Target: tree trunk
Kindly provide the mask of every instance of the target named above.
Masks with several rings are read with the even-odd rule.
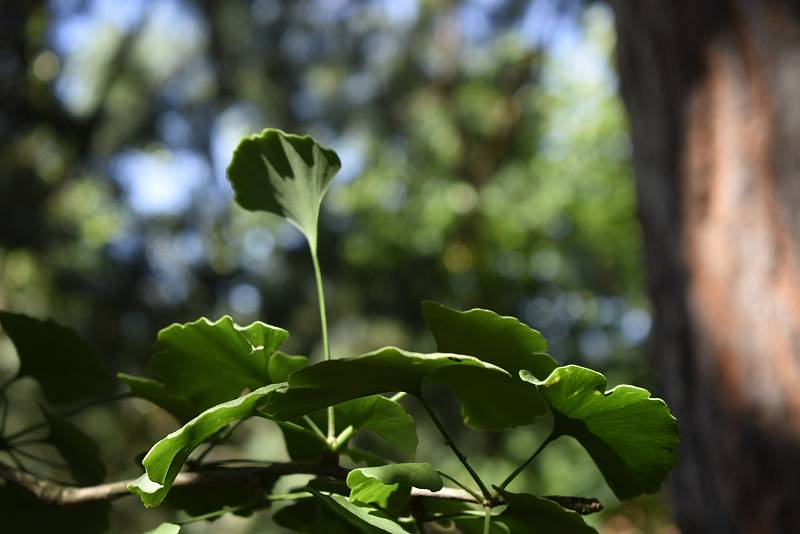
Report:
[[[797,2],[773,0],[612,0],[617,19],[619,67],[622,93],[630,116],[640,217],[644,232],[649,289],[655,309],[652,354],[663,392],[679,419],[682,437],[679,463],[671,484],[678,523],[684,532],[800,532],[800,11]]]

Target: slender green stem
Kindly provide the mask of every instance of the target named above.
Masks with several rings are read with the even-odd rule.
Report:
[[[331,360],[329,345],[327,327],[326,309],[324,295],[323,282],[316,250],[316,247],[309,244],[310,251],[313,265],[316,283],[320,316],[323,345],[323,349],[325,360]],[[336,433],[334,407],[328,407],[327,412],[328,426],[327,439],[331,444],[335,438]]]
[[[528,459],[521,464],[500,484],[499,489],[503,490],[528,466],[547,445],[559,437],[559,434],[552,432],[541,444]]]
[[[435,513],[429,514],[425,517],[423,522],[429,522],[446,520],[467,519],[475,519],[484,516],[484,512],[476,510],[465,510],[460,512],[444,513]]]
[[[473,497],[479,502],[483,500],[481,496],[453,477],[441,471],[436,472],[442,477],[454,483]]]
[[[397,393],[391,397],[388,398],[396,403],[407,395],[407,393],[402,391]]]
[[[327,437],[316,424],[308,415],[305,415],[302,417],[304,421],[313,432],[324,441],[327,441]]]
[[[303,433],[327,445],[329,443],[325,435],[320,432],[320,435],[298,424],[287,421],[275,421],[278,425],[289,429]]]
[[[482,494],[487,501],[491,500],[491,495],[486,486],[478,474],[469,463],[465,455],[460,451],[451,437],[426,401],[420,397],[418,398],[439,432],[444,438],[447,445],[454,453],[476,483],[480,489]]]
[[[334,452],[340,450],[349,440],[353,434],[355,430],[353,425],[349,425],[336,437],[331,447]]]
[[[281,494],[269,495],[265,498],[270,501],[276,501],[295,500],[309,498],[314,496],[308,492],[294,492],[296,493]]]
[[[483,534],[490,534],[491,526],[491,510],[492,510],[490,506],[485,507],[484,523],[483,530]]]

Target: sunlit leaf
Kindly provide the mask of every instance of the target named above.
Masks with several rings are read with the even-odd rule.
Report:
[[[171,325],[159,332],[154,354],[146,368],[161,380],[169,393],[186,398],[196,407],[202,410],[238,396],[246,389],[254,389],[275,382],[270,375],[269,366],[271,358],[289,335],[285,330],[259,322],[255,322],[245,327],[238,326],[228,315],[214,322],[202,318],[192,323]],[[281,375],[286,374],[283,363],[277,367]],[[281,362],[285,362],[285,356],[280,356]]]
[[[369,534],[377,533],[384,534],[405,534],[409,532],[383,511],[368,505],[350,502],[348,498],[341,495],[310,489],[311,492],[319,502],[323,504],[325,508],[356,528],[358,532]]]
[[[558,504],[548,499],[529,494],[520,494],[499,490],[500,494],[509,507],[498,517],[498,522],[507,526],[512,533],[523,532],[533,534],[567,533],[572,534],[596,534],[596,530],[586,524],[580,514],[562,507]]]
[[[384,508],[390,507],[390,501],[396,493],[403,492],[402,497],[407,498],[412,487],[437,491],[443,488],[443,482],[437,471],[429,463],[403,463],[354,469],[348,474],[346,482],[351,491],[349,500],[356,503],[375,504]]]
[[[73,423],[43,408],[42,410],[49,425],[49,432],[46,441],[54,446],[65,460],[75,481],[80,485],[93,485],[102,482],[106,475],[106,469],[100,457],[100,449],[96,443]]]
[[[648,390],[628,385],[618,386],[609,391],[605,391],[607,380],[602,374],[580,366],[570,365],[556,369],[544,382],[539,380],[522,370],[522,378],[538,385],[554,414],[554,433],[574,437],[588,452],[603,474],[607,482],[618,498],[625,499],[644,493],[652,493],[658,490],[676,461],[676,448],[679,442],[677,422],[662,399],[651,398]]]
[[[342,165],[334,150],[321,147],[312,137],[289,134],[276,129],[266,129],[260,133],[243,139],[234,152],[232,160],[227,170],[228,177],[234,189],[237,203],[245,209],[267,211],[284,217],[297,227],[306,237],[312,249],[316,250],[318,216],[322,199],[331,181]]]
[[[474,309],[462,312],[447,307],[432,301],[424,301],[422,305],[423,315],[436,341],[438,351],[470,355],[501,367],[516,377],[521,369],[525,369],[542,379],[548,376],[557,365],[554,359],[546,353],[547,343],[540,333],[513,317],[501,316],[492,311],[483,309]]]
[[[336,420],[338,426],[340,418],[342,427],[352,425],[355,429],[368,431],[379,437],[393,448],[402,454],[404,458],[413,459],[416,452],[418,441],[415,421],[399,403],[380,395],[376,395],[355,399],[336,406]]]
[[[38,382],[45,398],[51,403],[64,403],[95,396],[109,391],[114,385],[113,378],[92,349],[76,332],[51,320],[41,320],[15,313],[0,311],[0,324],[5,332],[15,345],[20,361],[19,376],[30,376]]]
[[[200,444],[231,423],[256,415],[259,407],[266,403],[268,397],[286,384],[273,384],[258,389],[246,395],[210,408],[154,445],[147,454],[142,462],[146,472],[129,486],[129,490],[140,497],[145,506],[152,507],[160,504],[168,492],[172,483],[193,450]]]
[[[118,373],[117,378],[127,385],[133,395],[139,398],[147,400],[160,407],[171,414],[182,423],[192,419],[199,411],[184,397],[173,394],[167,391],[165,386],[162,382],[149,378],[131,375],[123,373]]]
[[[478,429],[499,429],[529,424],[546,411],[546,405],[535,389],[496,366],[470,356],[442,353],[424,354],[405,351],[391,346],[357,357],[320,362],[295,372],[289,379],[289,388],[285,394],[273,396],[267,410],[278,419],[289,419],[349,400],[374,394],[401,390],[421,398],[423,386],[427,384],[442,384],[453,390],[462,402],[462,414],[466,423]]]
[[[414,459],[418,442],[415,421],[399,403],[380,395],[371,395],[342,403],[335,406],[335,419],[337,434],[351,425],[355,432],[368,431],[380,438],[394,450],[400,453],[404,459]],[[288,428],[282,428],[286,440],[287,450],[293,460],[318,460],[328,448],[318,440],[302,432]],[[321,410],[308,415],[322,429],[326,423],[327,411]],[[297,419],[295,423],[303,425],[304,421]]]

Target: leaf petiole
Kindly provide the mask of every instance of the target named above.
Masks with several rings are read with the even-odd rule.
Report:
[[[328,336],[327,327],[326,308],[325,304],[323,282],[316,249],[316,243],[308,242],[315,276],[318,300],[324,356],[326,361],[331,359]],[[327,430],[327,440],[329,444],[333,445],[336,433],[335,428],[335,418],[334,409],[332,406],[327,408],[328,429]]]
[[[439,432],[444,437],[446,444],[454,453],[476,483],[480,489],[485,501],[491,501],[491,495],[481,478],[468,461],[466,457],[457,446],[429,405],[420,395],[419,398],[420,402]]]
[[[550,434],[540,445],[529,458],[522,463],[499,485],[499,489],[503,490],[527,467],[538,455],[545,447],[560,436],[554,429]]]

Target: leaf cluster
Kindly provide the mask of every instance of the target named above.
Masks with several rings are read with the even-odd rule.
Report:
[[[307,357],[286,354],[279,349],[290,334],[281,328],[257,322],[241,327],[230,317],[171,325],[159,333],[146,377],[119,374],[130,395],[147,400],[171,413],[182,425],[154,445],[142,460],[143,474],[128,486],[147,508],[173,502],[193,516],[182,525],[231,513],[247,514],[270,507],[275,501],[290,501],[272,517],[281,527],[300,532],[425,532],[429,524],[452,525],[464,532],[593,532],[579,512],[596,511],[599,507],[572,506],[565,500],[506,489],[549,443],[568,435],[584,446],[617,497],[623,499],[657,491],[676,461],[677,425],[666,404],[641,388],[624,385],[607,391],[604,375],[576,365],[560,366],[547,352],[547,342],[539,332],[516,319],[482,309],[458,311],[434,302],[423,302],[421,311],[437,344],[437,353],[420,353],[394,347],[312,363]],[[317,260],[317,225],[322,199],[340,164],[338,156],[309,137],[290,135],[276,129],[242,140],[227,171],[238,202],[245,209],[275,213],[297,226],[306,238],[317,275],[323,342],[328,347],[322,281]],[[292,461],[318,466],[317,476],[288,495],[273,495],[274,477],[216,499],[211,488],[193,494],[173,485],[181,472],[210,468],[203,460],[210,450],[250,417],[277,423]],[[67,327],[4,311],[0,323],[17,348],[21,364],[17,378],[28,375],[39,382],[45,399],[54,406],[92,397],[114,388],[114,381],[87,344]],[[463,424],[482,431],[497,431],[528,425],[552,425],[548,436],[507,479],[490,484],[476,471],[443,426],[425,392],[433,384],[449,388],[460,401]],[[48,442],[60,452],[76,484],[84,486],[100,483],[106,475],[94,442],[72,423],[49,408],[43,408]],[[471,477],[467,482],[417,459],[417,421],[407,409],[409,402],[417,402]],[[367,431],[385,446],[371,450],[356,448],[354,438]],[[8,483],[0,489],[22,502],[36,504],[23,490]],[[3,436],[0,444],[12,455],[20,449],[15,435]],[[153,532],[179,532],[181,524],[163,524]],[[87,509],[97,525],[100,511]]]

